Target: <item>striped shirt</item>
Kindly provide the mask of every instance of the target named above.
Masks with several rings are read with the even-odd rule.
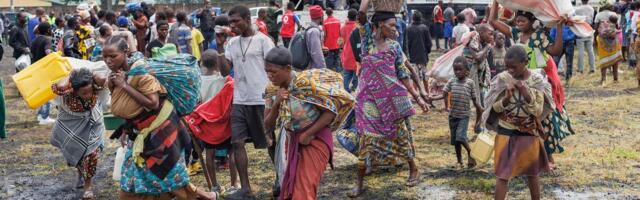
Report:
[[[457,78],[451,78],[447,83],[443,91],[449,93],[450,103],[450,116],[457,118],[464,118],[470,116],[470,102],[475,95],[474,84],[473,80],[467,78],[464,80],[460,80]]]

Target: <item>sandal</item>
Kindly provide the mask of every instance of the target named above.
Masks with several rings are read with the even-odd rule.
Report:
[[[95,196],[93,192],[89,190],[90,191],[85,191],[82,197],[82,199],[95,199]]]
[[[353,189],[346,195],[350,198],[356,198],[362,195],[366,190],[366,188],[359,189],[355,188],[357,189]]]

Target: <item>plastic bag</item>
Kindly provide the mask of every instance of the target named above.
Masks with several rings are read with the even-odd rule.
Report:
[[[453,67],[452,66],[454,61],[456,57],[463,55],[464,49],[472,38],[478,33],[474,31],[470,32],[464,34],[461,39],[461,44],[439,57],[434,61],[433,67],[428,73],[429,76],[441,82],[448,82],[448,80],[454,77]]]
[[[113,180],[116,181],[120,181],[121,177],[121,172],[122,166],[124,162],[125,155],[127,150],[126,147],[119,147],[116,151],[116,155],[114,161],[114,165],[112,175]]]
[[[31,58],[29,54],[22,54],[15,62],[15,66],[17,71],[21,71],[25,69],[26,68],[31,65]]]
[[[570,1],[564,0],[538,0],[534,1],[528,0],[498,0],[499,3],[505,7],[514,10],[520,10],[530,12],[546,26],[553,26],[564,18],[573,23],[570,27],[575,34],[580,37],[588,37],[594,34],[594,30],[586,21],[586,17],[575,15],[575,10]]]

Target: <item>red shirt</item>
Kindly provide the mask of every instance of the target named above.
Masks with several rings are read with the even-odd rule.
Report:
[[[434,6],[434,22],[437,23],[443,23],[444,21],[443,11],[441,7],[440,6],[436,6],[435,8]]]
[[[345,70],[356,70],[357,68],[355,57],[351,47],[350,36],[352,32],[356,27],[356,22],[354,21],[346,21],[344,27],[343,25],[340,31],[340,36],[344,42],[344,49],[341,54],[341,61]]]
[[[280,36],[283,38],[291,38],[294,36],[295,28],[296,23],[297,19],[293,12],[294,11],[289,10],[288,9],[282,17],[282,26],[280,32]]]
[[[341,22],[337,19],[332,16],[329,16],[323,23],[324,31],[325,35],[324,42],[324,46],[325,46],[330,50],[335,50],[341,48],[338,44],[338,40],[340,37],[340,32]]]
[[[266,23],[262,20],[258,18],[257,20],[256,18],[256,25],[258,28],[258,30],[268,36],[269,36]]]

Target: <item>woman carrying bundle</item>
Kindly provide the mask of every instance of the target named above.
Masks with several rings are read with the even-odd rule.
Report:
[[[356,117],[356,125],[360,135],[358,171],[357,185],[348,196],[354,198],[365,192],[363,182],[366,171],[378,165],[395,166],[402,160],[409,164],[410,174],[406,186],[416,186],[420,180],[418,170],[414,160],[415,154],[412,135],[407,118],[415,114],[409,95],[411,94],[423,111],[428,112],[427,105],[416,89],[412,85],[409,70],[405,64],[406,58],[398,42],[394,40],[396,20],[394,12],[384,12],[376,11],[371,22],[365,24],[367,4],[363,3],[360,8],[360,23],[364,24],[365,33],[362,41],[362,66],[358,81],[359,82],[356,100],[358,104],[355,109]]]
[[[88,68],[83,68],[72,71],[71,76],[62,80],[52,86],[54,93],[58,95],[55,100],[59,111],[57,120],[53,128],[52,135],[50,140],[51,144],[60,149],[68,164],[77,168],[78,176],[78,181],[75,188],[84,189],[83,199],[91,199],[95,197],[91,190],[92,184],[92,179],[96,172],[97,163],[104,144],[103,137],[105,130],[102,119],[103,115],[101,105],[107,103],[108,99],[108,91],[103,88],[106,82],[105,77],[94,75]]]
[[[354,99],[343,87],[342,78],[339,74],[326,69],[317,69],[300,72],[293,71],[291,67],[291,54],[287,48],[277,47],[268,52],[265,59],[266,63],[265,69],[273,87],[268,88],[268,96],[265,114],[265,127],[269,130],[275,130],[279,133],[279,137],[286,137],[286,144],[282,144],[286,149],[286,170],[278,173],[278,177],[282,178],[281,189],[279,199],[292,199],[296,200],[309,199],[316,199],[320,181],[327,164],[331,164],[331,160],[333,152],[333,141],[332,130],[336,130],[354,106]]]
[[[172,103],[167,100],[167,91],[153,75],[127,75],[131,70],[139,67],[143,67],[147,64],[140,52],[130,52],[127,42],[124,37],[115,36],[110,38],[105,42],[103,50],[103,57],[111,72],[108,86],[112,95],[111,111],[114,115],[125,119],[126,123],[117,129],[110,138],[121,138],[124,146],[126,138],[130,140],[122,169],[119,199],[193,199],[198,198],[215,200],[219,196],[215,193],[209,193],[199,189],[190,183],[185,164],[185,148],[190,142],[186,127],[181,121]]]

